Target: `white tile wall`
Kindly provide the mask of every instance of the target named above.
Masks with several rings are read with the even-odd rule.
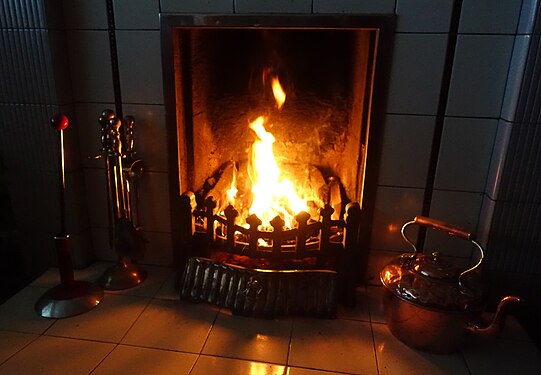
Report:
[[[197,0],[160,0],[161,11],[168,13],[178,12],[179,13],[233,13],[233,0],[207,0],[203,1]]]
[[[107,18],[106,3],[105,1],[85,0],[71,0],[63,2],[64,8],[64,19],[66,24],[66,28],[71,29],[94,29],[107,30]]]
[[[463,0],[459,29],[460,33],[506,34],[512,34],[516,33],[522,2],[522,0],[508,0],[502,1],[480,0]]]
[[[431,0],[396,0],[396,7],[397,21],[396,32],[430,32],[434,33],[439,32],[449,32],[453,4],[454,0],[441,0],[436,2]]]
[[[372,0],[313,0],[313,12],[316,13],[393,13],[395,6],[395,0],[380,0],[376,1]]]
[[[426,181],[430,156],[430,147],[432,143],[435,120],[435,116],[397,115],[387,115],[385,121],[383,138],[382,155],[379,168],[379,174],[378,181],[379,185],[424,188],[426,185]]]
[[[114,0],[115,25],[116,29],[138,29],[159,30],[159,0]]]
[[[67,42],[70,67],[70,78],[71,76],[73,100],[83,102],[114,102],[114,96],[112,80],[112,74],[108,35],[106,31],[84,30],[71,30],[67,32]]]
[[[445,191],[435,190],[432,199],[430,215],[432,217],[443,220],[453,225],[472,233],[476,233],[483,197],[483,193],[474,193],[455,191]],[[456,237],[450,236],[444,233],[430,230],[427,234],[425,250],[430,252],[437,251],[445,255],[469,258],[471,254],[472,246],[470,242]]]
[[[393,59],[390,76],[390,82],[387,112],[395,114],[412,114],[435,115],[437,111],[447,44],[447,35],[443,34],[396,34],[393,55]]]
[[[435,188],[443,190],[455,190],[475,192],[484,192],[490,160],[498,124],[498,119],[449,118],[445,120],[436,173]]]
[[[136,120],[134,127],[135,137],[136,158],[140,158],[144,162],[145,170],[159,172],[168,172],[168,165],[167,154],[164,149],[166,144],[165,109],[163,105],[152,105],[126,104],[123,108],[125,116],[129,115],[134,117]]]
[[[234,0],[235,8],[235,13],[311,13],[312,0],[277,0],[273,1],[259,0]]]
[[[123,30],[117,30],[117,41],[118,57],[122,95],[123,101],[127,103],[163,104],[163,96],[160,41],[160,35],[159,31]]]
[[[409,251],[410,247],[402,238],[400,231],[403,224],[412,219],[421,212],[423,199],[423,189],[418,189],[390,187],[378,187],[375,199],[375,206],[371,238],[370,248],[381,250]],[[410,238],[414,242],[417,238],[416,229],[414,229]]]
[[[457,40],[456,53],[453,68],[446,114],[452,116],[487,117],[499,118],[513,44],[514,37],[506,35],[459,35]]]

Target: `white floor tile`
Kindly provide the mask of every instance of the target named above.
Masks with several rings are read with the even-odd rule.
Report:
[[[86,313],[69,318],[64,319],[60,319],[47,331],[47,335],[67,337],[101,341],[118,343],[136,320],[149,302],[149,299],[137,297],[119,295],[105,294],[103,299],[99,305]]]
[[[284,366],[266,363],[248,361],[201,355],[197,361],[190,375],[256,375],[283,375],[286,370]]]
[[[458,375],[462,374],[469,375],[468,369],[460,353],[444,355],[438,355],[421,352],[408,347],[393,336],[392,335],[385,324],[372,324],[373,329],[379,370],[380,375],[392,374],[409,375],[436,375],[441,374]]]
[[[72,339],[42,336],[12,357],[6,362],[0,366],[0,375],[26,374],[57,375],[59,374],[82,375],[88,375],[108,353],[114,348],[114,344]]]
[[[325,371],[314,370],[301,368],[293,367],[289,367],[285,375],[346,375],[346,373],[340,373]]]
[[[154,297],[158,299],[175,300],[179,300],[179,296],[180,294],[179,290],[175,288],[176,282],[177,284],[178,274],[175,270],[171,270],[165,281],[160,288]]]
[[[0,364],[6,360],[11,356],[16,353],[38,337],[38,335],[25,333],[16,332],[0,331]]]
[[[299,319],[294,321],[289,360],[289,365],[296,367],[303,367],[313,369],[320,369],[328,371],[343,372],[355,374],[377,374],[377,369],[370,323],[357,321],[347,320]]]
[[[385,288],[381,287],[367,286],[367,296],[370,314],[371,321],[378,323],[385,323],[386,321],[383,307],[382,298]]]
[[[222,312],[218,314],[218,317],[207,340],[202,352],[203,354],[214,355],[225,357],[282,364],[286,364],[292,325],[292,319],[270,320],[237,316]]]
[[[165,374],[188,375],[197,359],[197,355],[192,354],[130,346],[118,345],[111,353],[92,373],[92,375],[126,374],[135,375]]]
[[[26,287],[17,294],[0,306],[0,330],[6,330],[40,334],[44,332],[47,328],[53,324],[55,320],[43,318],[36,313],[34,307],[39,298],[47,291],[47,288]]]
[[[218,312],[209,306],[202,304],[195,304],[179,301],[153,300],[122,341],[123,344],[188,352],[193,353],[200,353]]]

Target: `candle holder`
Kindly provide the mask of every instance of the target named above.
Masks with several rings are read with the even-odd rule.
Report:
[[[67,128],[69,122],[66,116],[59,114],[52,117],[50,121],[53,128],[59,131],[60,144],[59,175],[60,210],[61,228],[60,234],[54,237],[57,254],[60,277],[60,284],[50,289],[41,296],[35,305],[35,311],[41,316],[47,318],[65,318],[81,314],[90,310],[98,305],[101,301],[103,297],[103,290],[95,284],[90,282],[74,280],[74,275],[71,254],[70,237],[66,232],[65,197],[65,183],[63,131]]]

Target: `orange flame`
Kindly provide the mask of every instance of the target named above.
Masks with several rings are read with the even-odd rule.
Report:
[[[285,228],[293,228],[296,215],[302,211],[310,212],[308,201],[320,203],[317,193],[305,187],[301,188],[302,183],[296,185],[290,180],[283,177],[275,157],[273,147],[276,138],[265,129],[266,117],[260,116],[248,125],[258,138],[252,143],[248,165],[248,176],[251,182],[252,202],[248,212],[243,212],[238,217],[244,219],[250,214],[255,214],[262,222],[262,227],[267,229],[271,227],[270,223],[277,215],[283,219]],[[286,99],[286,95],[277,76],[271,74],[273,68],[268,68],[263,71],[262,79],[264,84],[268,83],[267,78],[270,77],[270,83],[278,111],[282,108]],[[238,176],[234,174],[230,186],[226,192],[228,202],[234,206],[238,191],[236,185]],[[317,205],[312,204],[312,211]],[[247,227],[246,223],[239,223]]]
[[[280,169],[277,164],[273,150],[274,137],[271,133],[267,132],[264,126],[265,118],[261,116],[250,124],[250,128],[255,132],[259,139],[254,142],[252,146],[252,154],[250,160],[249,176],[252,181],[252,187],[253,199],[249,214],[256,214],[263,223],[262,226],[270,226],[270,222],[275,216],[280,216],[284,219],[286,227],[292,227],[295,214],[307,209],[306,202],[295,193],[294,184],[289,180],[280,178]]]
[[[278,78],[278,77],[274,76],[271,80],[271,85],[274,96],[276,103],[277,108],[280,110],[284,104],[286,99],[286,94],[282,87]]]

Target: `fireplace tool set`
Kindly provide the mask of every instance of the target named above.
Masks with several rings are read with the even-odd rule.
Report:
[[[93,158],[104,158],[107,180],[107,196],[109,227],[109,244],[117,252],[118,262],[106,270],[99,280],[99,285],[90,282],[75,280],[71,254],[70,237],[67,233],[66,224],[64,138],[63,131],[70,125],[67,117],[61,114],[54,115],[50,120],[52,127],[59,131],[60,148],[59,167],[60,218],[60,233],[54,237],[57,253],[60,284],[50,289],[40,297],[35,306],[35,310],[40,316],[48,318],[65,318],[84,313],[98,305],[103,297],[103,289],[116,290],[131,288],[143,282],[147,275],[146,271],[134,263],[143,257],[146,242],[141,233],[139,226],[132,223],[138,221],[137,208],[137,180],[143,175],[143,161],[135,159],[133,128],[135,122],[133,117],[127,116],[123,122],[116,117],[113,111],[105,109],[97,121],[101,124],[102,147],[101,154]],[[124,143],[120,140],[124,131]]]
[[[135,158],[133,129],[135,122],[133,117],[127,115],[123,122],[117,118],[112,110],[106,109],[100,115],[98,121],[101,127],[101,137],[102,145],[101,154],[94,158],[103,158],[106,172],[106,185],[108,216],[108,233],[109,245],[114,248],[118,256],[118,262],[106,270],[99,280],[99,284],[106,290],[121,290],[133,287],[144,281],[147,275],[146,271],[134,263],[143,257],[146,241],[143,237],[138,223],[137,207],[138,199],[137,180],[142,177],[143,169],[142,161]],[[124,133],[124,142],[122,142],[122,129]]]

